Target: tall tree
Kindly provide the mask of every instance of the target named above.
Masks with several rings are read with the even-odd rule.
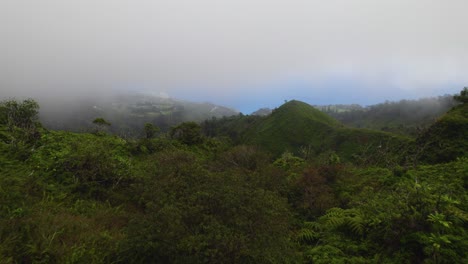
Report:
[[[144,127],[145,135],[147,139],[153,138],[160,130],[159,127],[156,126],[151,123],[145,123]]]
[[[201,126],[198,124],[194,122],[185,122],[171,129],[170,134],[171,138],[176,139],[185,144],[189,145],[193,145],[201,142],[202,140],[201,130]]]
[[[99,118],[101,117],[94,119],[92,123],[96,125],[96,133],[99,133],[104,131],[107,127],[111,126],[111,123],[110,123],[103,118]]]

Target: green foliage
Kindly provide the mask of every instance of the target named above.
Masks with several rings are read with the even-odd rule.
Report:
[[[202,142],[201,128],[200,125],[194,122],[185,122],[171,129],[170,134],[171,138],[175,139],[183,143],[188,145],[192,145],[197,144]]]
[[[98,134],[103,134],[103,133],[107,128],[111,126],[111,123],[110,123],[103,118],[95,118],[92,123],[95,125],[95,133]]]
[[[335,127],[339,126],[339,123],[335,120],[309,105],[298,101],[293,100],[285,104],[279,108],[273,111],[271,115],[264,118],[245,133],[246,142],[252,144],[259,145],[271,152],[275,155],[279,155],[285,151],[289,151],[293,153],[297,152],[302,145],[306,144],[310,144],[317,152],[323,145],[329,143],[324,141],[333,131]]]
[[[232,167],[248,171],[252,171],[259,170],[265,167],[269,162],[269,156],[264,152],[260,151],[256,148],[251,146],[242,145],[236,146],[221,155],[220,160],[223,164],[224,168],[228,167]]]
[[[322,216],[320,220],[324,222],[325,227],[331,229],[337,229],[342,228],[351,232],[351,234],[360,236],[364,235],[365,229],[365,222],[363,213],[356,209],[350,209],[344,210],[340,208],[331,208],[326,214]]]
[[[213,118],[209,120],[205,120],[201,125],[203,134],[208,137],[217,137],[219,138],[224,137],[228,138],[236,144],[242,144],[245,138],[245,134],[259,122],[264,119],[262,117],[250,115],[244,115],[240,114],[238,115],[220,118]]]
[[[284,152],[281,157],[275,160],[273,164],[276,166],[277,166],[286,170],[289,170],[295,168],[300,167],[304,164],[304,160],[300,158],[293,155],[292,153],[288,152]]]
[[[464,104],[467,103],[468,103],[468,87],[464,87],[464,88],[460,93],[459,95],[455,95],[454,97],[454,101],[455,100],[459,102]]]
[[[143,187],[142,200],[145,210],[145,216],[134,219],[129,227],[128,241],[121,246],[126,257],[125,261],[132,261],[140,263],[152,262],[187,263],[212,263],[216,262],[229,263],[248,263],[281,262],[292,257],[292,246],[289,242],[288,231],[290,215],[285,201],[274,192],[259,188],[256,182],[249,184],[251,175],[232,171],[227,173],[208,171],[202,167],[198,158],[189,152],[177,151],[159,153],[152,158],[155,169],[144,169],[150,173],[147,177],[153,179]]]
[[[35,128],[38,117],[38,112],[39,106],[37,102],[31,99],[27,99],[22,102],[18,102],[13,100],[4,101],[0,103],[0,124],[6,125],[11,132],[15,127],[23,129],[30,130]]]
[[[346,125],[357,128],[364,128],[412,136],[415,137],[424,129],[433,124],[435,120],[457,104],[450,94],[433,98],[424,98],[416,100],[401,100],[397,102],[386,102],[374,105],[363,107],[359,105],[331,105],[319,107],[324,112],[330,115]]]
[[[304,226],[297,232],[295,236],[295,240],[300,243],[307,244],[311,245],[312,244],[317,242],[321,235],[322,230],[322,226],[316,222],[304,222]]]
[[[244,142],[255,145],[259,145],[266,150],[277,156],[284,152],[290,152],[296,154],[302,154],[305,159],[314,160],[323,153],[330,152],[334,152],[336,162],[345,161],[354,161],[357,155],[362,154],[365,159],[369,157],[380,157],[382,158],[372,160],[368,159],[368,163],[376,164],[386,162],[389,156],[394,155],[397,151],[397,146],[409,139],[397,136],[377,131],[347,128],[342,126],[339,122],[307,104],[293,100],[276,109],[271,115],[258,120],[256,123],[245,132],[245,138]],[[385,148],[378,147],[385,143]]]
[[[108,166],[99,162],[107,163],[111,166],[117,164],[109,159],[109,155],[124,155],[125,150],[119,147],[124,142],[110,137],[97,137],[93,135],[58,132],[45,132],[40,139],[40,145],[27,160],[22,162],[4,151],[4,145],[0,143],[0,160],[5,166],[0,166],[0,210],[0,260],[15,263],[95,263],[112,262],[117,245],[122,236],[122,226],[126,221],[126,217],[122,210],[112,206],[106,201],[93,201],[88,194],[73,191],[78,187],[89,183],[79,179],[74,183],[69,177],[85,176],[85,172],[95,171],[95,178],[106,174],[103,169]],[[89,154],[99,149],[103,150],[92,157],[97,160],[79,168],[62,166],[72,160],[78,163],[84,159],[89,160]],[[105,192],[115,202],[118,193],[124,194],[123,189],[101,186],[98,191],[101,195]],[[119,188],[126,181],[120,180]]]
[[[467,198],[464,183],[468,170],[465,159],[456,162],[442,165],[421,167],[406,172],[403,177],[396,178],[388,171],[379,169],[367,170],[359,169],[355,179],[348,177],[340,184],[347,188],[352,188],[353,196],[347,196],[346,208],[332,208],[315,222],[319,227],[313,230],[322,230],[319,237],[314,240],[340,250],[343,254],[332,257],[340,260],[343,255],[350,256],[361,256],[368,262],[382,262],[386,259],[391,259],[395,262],[464,263],[468,257],[464,249],[467,243],[466,222],[466,208],[464,204]],[[307,253],[311,257],[323,256],[322,247],[308,242],[300,242],[313,248]],[[340,193],[346,193],[344,188]]]
[[[108,197],[114,189],[127,186],[131,180],[129,171],[131,165],[125,141],[111,137],[98,137],[91,135],[82,135],[63,132],[55,134],[46,134],[43,140],[44,144],[37,152],[33,158],[37,159],[39,163],[49,160],[48,163],[42,164],[54,180],[65,185],[70,191],[80,193],[95,198],[102,199]]]
[[[139,140],[131,141],[129,143],[129,147],[134,155],[145,154],[151,154],[155,152],[160,151],[167,149],[172,149],[176,148],[176,144],[173,142],[169,140],[162,138],[154,138],[150,139],[144,138]]]
[[[311,167],[304,169],[301,176],[294,179],[292,187],[289,193],[290,197],[288,197],[296,210],[303,213],[306,218],[313,218],[319,216],[327,210],[337,205],[337,201],[335,193],[333,189],[337,176],[343,174],[344,167],[337,165],[327,165],[323,166]]]
[[[0,142],[6,143],[8,146],[10,154],[22,160],[26,160],[31,154],[31,153],[35,148],[41,136],[41,132],[42,130],[41,125],[38,121],[38,113],[39,105],[33,99],[29,99],[22,102],[11,100],[4,101],[0,103]]]
[[[76,133],[43,130],[23,120],[9,128],[5,105],[1,104],[0,146],[0,262],[15,263],[466,263],[468,259],[468,206],[468,162],[465,150],[466,104],[455,107],[410,146],[410,140],[384,133],[345,128],[300,102],[291,101],[267,117],[249,119],[241,116],[207,124],[211,131],[222,135],[237,123],[243,126],[232,133],[240,141],[201,137],[201,126],[194,123],[184,123],[172,129],[170,137],[147,134],[145,138],[127,140],[105,134]],[[254,139],[252,131],[265,136],[253,146],[238,144],[247,136]],[[28,134],[32,127],[41,132],[33,141],[19,136]],[[282,155],[265,151],[264,142],[282,150]],[[293,122],[289,124],[288,113],[294,113]],[[296,137],[292,145],[289,133]],[[308,124],[294,124],[306,120]]]
[[[160,129],[156,126],[150,123],[145,123],[144,126],[145,135],[147,139],[151,139],[152,138],[158,133]]]
[[[100,126],[111,126],[111,123],[107,122],[104,118],[97,118],[93,120],[93,124]]]
[[[468,105],[466,103],[455,107],[443,116],[433,125],[426,130],[417,138],[412,150],[412,155],[415,162],[432,163],[438,163],[454,161],[457,157],[466,157],[468,154]]]

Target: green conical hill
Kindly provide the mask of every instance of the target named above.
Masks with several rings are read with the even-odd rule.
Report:
[[[276,154],[282,153],[284,151],[293,151],[298,148],[305,145],[310,144],[316,147],[320,145],[322,140],[326,138],[335,129],[341,124],[337,121],[311,106],[305,103],[299,101],[293,100],[274,110],[271,115],[267,117],[247,132],[246,137],[248,143],[259,145]]]
[[[319,123],[330,126],[341,126],[341,124],[335,119],[319,110],[308,104],[297,100],[293,100],[284,104],[273,112],[271,116],[271,119],[278,121],[294,122],[295,121],[307,121],[312,122]]]
[[[376,147],[390,140],[396,139],[396,137],[390,134],[376,131],[357,129],[353,129],[345,127],[336,120],[315,108],[303,102],[294,100],[286,103],[277,109],[269,116],[259,122],[245,133],[245,143],[258,145],[271,152],[275,155],[279,155],[286,151],[296,153],[302,148],[312,149],[317,154],[328,151],[335,151],[342,157],[346,159],[359,152],[363,146],[372,145]]]

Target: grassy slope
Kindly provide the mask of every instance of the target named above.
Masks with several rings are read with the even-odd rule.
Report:
[[[309,144],[315,147],[320,146],[323,138],[339,125],[337,121],[306,104],[298,101],[290,101],[274,111],[272,114],[247,132],[246,138],[248,143],[252,143],[260,145],[276,154],[278,154],[286,150],[293,151],[301,146]]]

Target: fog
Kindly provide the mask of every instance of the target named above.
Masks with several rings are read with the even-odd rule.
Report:
[[[1,96],[53,97],[104,96],[114,92],[139,91],[163,92],[182,99],[220,103],[245,111],[280,103],[285,99],[301,99],[313,104],[340,103],[374,103],[389,99],[415,98],[457,92],[468,83],[468,21],[466,17],[468,2],[464,0],[437,1],[433,0],[338,0],[318,1],[240,0],[231,1],[215,0],[169,0],[165,1],[121,0],[30,0],[1,0],[0,5],[0,82]]]

